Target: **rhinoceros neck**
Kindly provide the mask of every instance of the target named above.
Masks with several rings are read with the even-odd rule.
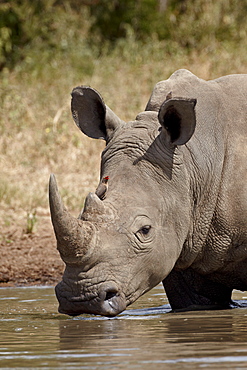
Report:
[[[204,254],[207,249],[207,241],[213,221],[221,191],[222,177],[224,173],[225,151],[225,147],[226,143],[222,139],[225,135],[223,127],[215,128],[215,119],[216,115],[207,122],[208,128],[211,132],[211,136],[206,135],[204,129],[206,116],[200,118],[196,132],[192,139],[181,149],[183,152],[183,161],[186,168],[187,175],[190,181],[191,217],[191,227],[181,255],[179,260],[176,265],[182,268],[186,268],[192,265],[195,261],[200,259]]]

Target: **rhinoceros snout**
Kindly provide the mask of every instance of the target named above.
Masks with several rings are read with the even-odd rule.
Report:
[[[82,314],[93,314],[111,317],[115,316],[126,309],[126,300],[124,294],[118,291],[116,285],[111,283],[103,284],[99,289],[97,294],[88,294],[76,296],[72,295],[67,295],[64,291],[62,282],[56,286],[56,295],[59,302],[59,312],[65,314],[72,316],[76,316]]]

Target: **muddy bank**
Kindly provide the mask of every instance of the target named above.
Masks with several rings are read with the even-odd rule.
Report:
[[[54,285],[60,281],[64,269],[64,265],[56,248],[56,242],[50,220],[50,217],[48,216],[39,217],[39,221],[32,233],[27,234],[24,229],[23,222],[7,225],[0,225],[0,286],[45,285]]]

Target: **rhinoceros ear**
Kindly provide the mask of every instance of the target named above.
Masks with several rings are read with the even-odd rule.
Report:
[[[72,93],[71,108],[73,118],[76,124],[81,130],[83,133],[92,138],[101,139],[107,140],[112,134],[117,127],[123,123],[120,118],[107,107],[99,93],[95,90],[89,87],[84,86],[80,86],[73,89]]]
[[[196,124],[196,118],[195,111],[196,99],[176,98],[170,98],[163,102],[160,108],[158,116],[160,124],[165,128],[169,135],[171,143],[175,145],[182,145],[186,143],[190,139],[194,132]]]

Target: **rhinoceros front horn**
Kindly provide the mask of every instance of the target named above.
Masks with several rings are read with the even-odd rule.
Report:
[[[50,176],[49,189],[49,198],[51,217],[53,226],[57,241],[57,247],[64,262],[69,263],[82,263],[84,258],[88,251],[92,247],[93,237],[95,233],[93,225],[89,222],[78,219],[70,215],[66,208],[64,206],[57,187],[55,176],[53,174]]]

